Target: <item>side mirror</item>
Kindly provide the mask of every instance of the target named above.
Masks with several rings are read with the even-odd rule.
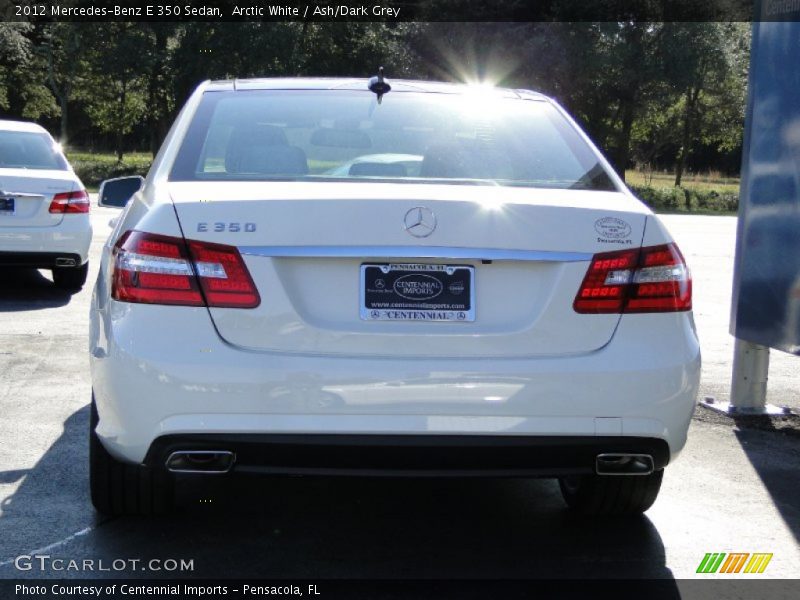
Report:
[[[123,208],[134,194],[142,188],[144,182],[144,178],[140,176],[130,176],[106,180],[101,183],[98,194],[98,205],[104,207]]]

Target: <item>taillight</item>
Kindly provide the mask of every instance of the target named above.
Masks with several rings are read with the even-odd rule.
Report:
[[[189,240],[188,245],[205,299],[210,307],[251,308],[258,306],[260,302],[260,298],[248,270],[237,248],[225,245]]]
[[[691,309],[692,280],[683,258],[675,243],[660,246],[646,247],[636,250],[625,250],[598,254],[594,256],[573,304],[574,310],[579,313],[629,313],[686,311]]]
[[[123,235],[114,247],[114,266],[112,280],[112,298],[121,301],[143,303],[234,308],[252,308],[260,305],[260,296],[239,252],[235,247],[135,231],[130,231]]]
[[[77,213],[88,213],[90,209],[90,203],[89,196],[85,190],[79,190],[75,191],[58,193],[54,195],[49,208],[49,212],[54,214]]]

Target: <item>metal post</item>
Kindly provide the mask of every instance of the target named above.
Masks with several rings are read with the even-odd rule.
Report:
[[[769,347],[735,338],[730,402],[718,402],[712,397],[705,398],[701,403],[706,407],[733,415],[768,415],[791,414],[789,409],[772,405],[766,403],[766,398],[769,364]]]
[[[763,413],[766,406],[766,397],[769,366],[769,348],[761,345],[736,338],[734,350],[732,382],[731,386],[730,407],[739,412]]]

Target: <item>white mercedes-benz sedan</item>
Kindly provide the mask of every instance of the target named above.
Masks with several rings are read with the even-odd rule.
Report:
[[[535,92],[407,81],[373,81],[341,79],[276,79],[205,82],[192,95],[171,129],[143,185],[124,179],[106,183],[107,203],[125,207],[104,249],[91,310],[91,491],[100,513],[153,513],[169,509],[175,486],[188,477],[229,473],[359,475],[557,477],[568,506],[592,514],[641,513],[655,501],[665,468],[684,446],[699,384],[700,353],[691,310],[691,276],[680,251],[657,217],[628,190],[590,140],[556,102]],[[422,156],[418,172],[404,173],[400,162],[359,160],[374,155]],[[335,171],[343,164],[360,164],[358,170]]]
[[[83,185],[70,166],[60,148],[46,130],[34,123],[0,120],[0,267],[26,267],[52,270],[54,282],[57,286],[68,291],[77,291],[85,284],[88,268],[88,254],[92,236],[89,214],[90,202]]]

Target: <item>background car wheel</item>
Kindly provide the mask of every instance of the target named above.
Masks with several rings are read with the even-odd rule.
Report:
[[[658,495],[663,477],[663,469],[646,476],[605,476],[593,475],[559,478],[559,484],[563,498],[571,509],[579,513],[589,515],[626,515],[641,514],[651,507]]]
[[[86,282],[88,271],[88,262],[79,267],[57,267],[52,270],[54,283],[59,288],[68,291],[77,291],[81,289]]]
[[[92,398],[90,425],[90,487],[92,503],[98,512],[108,515],[155,515],[168,513],[173,508],[174,481],[170,474],[164,471],[120,462],[113,458],[102,445],[95,431],[98,419],[95,403]]]

